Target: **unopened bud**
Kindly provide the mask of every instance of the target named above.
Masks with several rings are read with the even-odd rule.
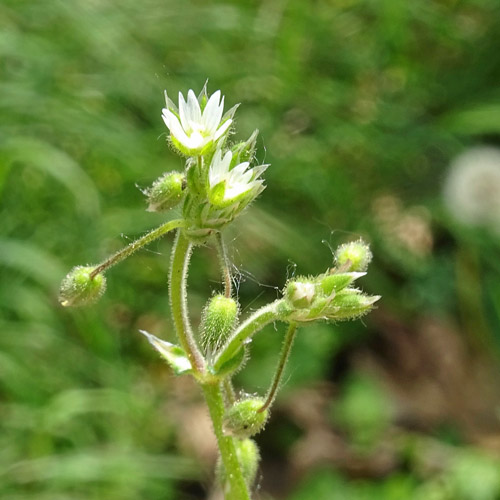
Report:
[[[81,306],[91,304],[97,301],[105,291],[106,283],[104,275],[98,274],[92,277],[91,275],[95,268],[92,266],[77,266],[71,270],[63,280],[60,287],[59,300],[62,306],[66,307],[71,306]]]
[[[295,308],[301,309],[310,307],[314,300],[316,292],[316,288],[314,283],[305,281],[294,281],[289,282],[286,287],[285,296]]]
[[[343,269],[344,268],[349,271],[366,271],[367,268],[372,259],[372,254],[368,245],[362,239],[357,241],[351,242],[342,245],[338,247],[335,253],[335,259],[337,266]]]
[[[262,398],[254,397],[240,400],[233,405],[226,413],[224,421],[224,429],[226,433],[241,438],[248,438],[260,432],[264,427],[269,415],[268,409],[261,412],[259,410],[264,406],[264,401]]]
[[[242,440],[234,440],[237,458],[241,469],[242,474],[249,489],[254,484],[260,458],[260,454],[256,443],[251,439],[244,439]],[[216,468],[216,475],[221,485],[227,482],[227,476],[224,465],[221,459],[219,458]]]
[[[211,298],[204,309],[201,326],[201,335],[202,345],[206,353],[215,352],[224,342],[233,331],[238,317],[239,309],[238,304],[234,299],[218,294]]]
[[[146,192],[148,204],[147,210],[153,212],[162,212],[172,208],[179,204],[183,197],[185,185],[185,178],[184,174],[173,171],[165,174],[156,180],[151,187]]]

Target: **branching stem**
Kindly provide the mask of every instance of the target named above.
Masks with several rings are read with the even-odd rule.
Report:
[[[220,232],[216,232],[216,243],[221,269],[223,275],[224,283],[224,290],[226,298],[230,298],[232,293],[232,278],[231,273],[230,262],[227,255],[227,250]]]
[[[274,377],[272,384],[267,394],[265,403],[258,411],[259,413],[264,411],[270,407],[274,401],[289,357],[297,329],[296,323],[290,323],[289,327],[286,334],[280,354],[280,358]]]
[[[187,311],[187,274],[189,262],[192,251],[192,245],[183,233],[182,229],[178,229],[172,252],[172,256],[170,272],[170,298],[172,313],[177,334],[181,345],[189,359],[194,370],[197,374],[203,374],[205,367],[205,362],[203,357],[194,338]]]
[[[242,473],[240,464],[238,460],[233,437],[224,434],[223,427],[223,421],[225,409],[221,388],[218,384],[206,384],[202,386],[206,401],[212,421],[220,452],[229,485],[229,491],[225,492],[225,500],[250,500],[249,491]]]
[[[284,302],[283,299],[279,299],[266,306],[258,310],[239,326],[226,343],[218,355],[214,365],[215,373],[227,361],[231,359],[237,352],[254,334],[273,321],[280,319],[280,314],[279,310],[280,306]]]
[[[99,274],[128,257],[139,249],[171,231],[184,225],[184,219],[175,219],[177,220],[170,221],[162,225],[143,236],[124,248],[120,250],[100,264],[94,269],[90,275],[90,279],[94,279]]]

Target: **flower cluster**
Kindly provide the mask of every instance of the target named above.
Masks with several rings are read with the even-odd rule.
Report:
[[[288,307],[286,321],[295,321],[301,323],[319,320],[337,321],[355,319],[367,313],[373,308],[373,304],[380,299],[380,296],[370,296],[352,286],[355,280],[365,275],[365,272],[338,272],[334,270],[315,277],[298,277],[288,282],[284,291],[284,297]]]
[[[208,98],[205,87],[197,98],[193,90],[189,90],[186,101],[180,92],[178,107],[166,96],[166,106],[163,110],[162,117],[170,133],[169,140],[176,151],[187,157],[185,177],[185,189],[180,197],[179,178],[166,175],[159,179],[148,192],[150,211],[157,207],[172,207],[172,200],[178,202],[184,198],[183,215],[186,222],[186,232],[193,242],[202,242],[212,233],[219,230],[231,221],[262,192],[265,186],[261,177],[268,165],[262,165],[251,167],[256,143],[257,131],[247,141],[227,148],[228,137],[237,105],[223,115],[224,98],[218,90]],[[171,182],[172,186],[165,184]]]

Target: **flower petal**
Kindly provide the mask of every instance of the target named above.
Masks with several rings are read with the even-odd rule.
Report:
[[[200,126],[202,122],[201,117],[201,111],[199,103],[193,91],[194,90],[189,90],[187,100],[187,107],[186,116],[189,123],[190,129],[197,128],[199,129],[199,124]],[[188,134],[190,132],[187,130]],[[198,127],[195,126],[198,124]]]
[[[222,101],[219,105],[220,97],[220,89],[211,96],[203,112],[202,120],[206,131],[214,134],[220,122],[222,115],[224,98],[222,98]]]
[[[180,121],[181,125],[185,131],[189,133],[191,129],[188,118],[188,114],[187,105],[181,92],[179,92],[179,113]]]
[[[189,138],[184,131],[177,117],[173,113],[166,109],[163,109],[163,113],[162,117],[171,134],[181,143],[185,145],[189,142]]]
[[[232,120],[228,120],[222,124],[217,131],[214,136],[214,140],[216,140],[220,138],[229,128],[232,122]]]

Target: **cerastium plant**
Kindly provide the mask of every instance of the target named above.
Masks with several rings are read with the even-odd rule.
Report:
[[[63,279],[59,298],[63,306],[77,306],[91,303],[99,298],[105,287],[105,271],[140,248],[171,231],[176,233],[172,251],[169,284],[170,303],[179,345],[172,344],[143,331],[150,343],[166,361],[176,375],[190,375],[199,384],[206,400],[220,452],[217,474],[227,500],[248,500],[259,462],[259,452],[256,444],[251,438],[263,428],[276,395],[298,326],[317,320],[336,321],[356,318],[368,312],[379,297],[366,295],[353,285],[364,274],[371,258],[370,250],[364,242],[357,241],[340,246],[336,251],[334,266],[318,276],[295,277],[287,282],[280,298],[259,309],[242,321],[239,317],[240,308],[232,288],[231,267],[221,232],[265,189],[262,176],[268,165],[254,165],[257,130],[244,142],[230,142],[229,137],[237,105],[223,115],[224,99],[219,90],[209,97],[205,87],[197,98],[190,89],[186,101],[180,93],[178,107],[167,97],[162,117],[170,133],[169,138],[172,147],[186,159],[184,172],[167,172],[147,190],[148,210],[164,212],[182,203],[182,217],[166,222],[98,265],[76,267]],[[287,324],[288,328],[270,388],[263,397],[248,396],[233,389],[232,377],[243,366],[252,337],[270,323],[279,321]],[[186,282],[191,253],[195,246],[213,244],[219,256],[222,271],[223,293],[212,296],[206,304],[198,331],[194,330],[189,320]]]

